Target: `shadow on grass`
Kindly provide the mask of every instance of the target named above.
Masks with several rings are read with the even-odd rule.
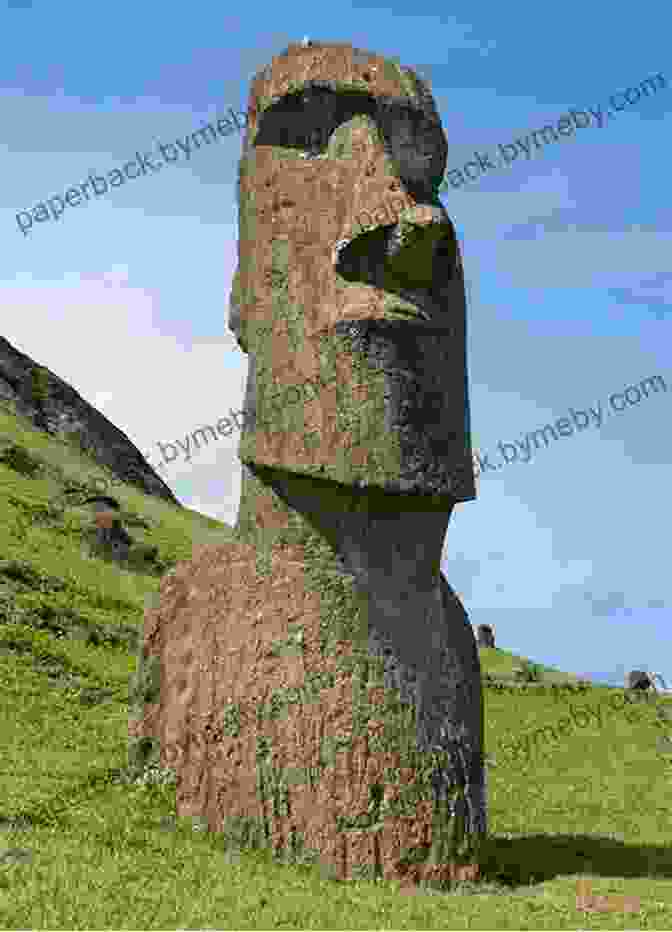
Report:
[[[537,834],[509,839],[495,836],[488,839],[481,861],[481,871],[484,880],[512,887],[545,882],[558,876],[584,873],[623,878],[646,877],[672,878],[672,848],[652,845],[632,846],[609,837],[585,835],[565,835]]]

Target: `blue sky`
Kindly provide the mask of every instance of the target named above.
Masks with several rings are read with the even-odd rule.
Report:
[[[36,223],[24,236],[14,217],[96,173],[103,175],[142,153],[191,134],[207,122],[246,108],[250,77],[293,40],[342,41],[399,59],[430,80],[448,140],[448,169],[461,168],[478,151],[496,161],[498,149],[576,110],[609,106],[609,99],[661,72],[669,84],[599,125],[591,124],[464,185],[441,193],[460,235],[469,302],[469,366],[474,446],[498,462],[497,443],[512,443],[577,409],[608,408],[608,396],[660,374],[672,389],[671,189],[668,166],[672,124],[672,67],[668,73],[671,9],[653,3],[636,15],[603,2],[505,5],[401,4],[396,0],[364,5],[266,4],[227,12],[229,4],[46,3],[42,0],[1,0],[0,14],[0,99],[2,110],[0,204],[1,331],[13,344],[63,377],[130,437],[157,470],[162,462],[159,447],[241,408],[247,363],[226,329],[228,294],[236,259],[235,184],[241,137],[235,134],[80,206],[68,206],[59,220]],[[648,667],[672,680],[670,549],[664,530],[672,525],[670,409],[672,394],[660,391],[582,431],[542,446],[531,458],[482,475],[478,500],[458,507],[449,526],[442,569],[465,603],[473,624],[493,624],[498,645],[560,668],[620,682],[626,669]],[[241,484],[236,434],[159,470],[183,504],[234,524]]]

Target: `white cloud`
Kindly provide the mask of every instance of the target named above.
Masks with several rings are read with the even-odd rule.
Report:
[[[222,338],[186,345],[156,325],[159,295],[130,285],[122,269],[116,268],[112,274],[91,275],[63,282],[36,283],[31,289],[5,287],[2,300],[15,310],[4,335],[20,350],[46,366],[76,389],[90,404],[103,409],[106,417],[129,436],[156,469],[161,460],[157,441],[168,443],[207,423],[215,424],[231,407],[238,408],[244,390],[245,360],[222,322]],[[205,465],[222,449],[213,447],[198,454]],[[161,474],[170,482],[170,468]],[[221,442],[234,447],[235,440]]]

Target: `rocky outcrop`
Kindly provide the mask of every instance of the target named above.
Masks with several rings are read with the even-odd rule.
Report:
[[[464,282],[455,231],[436,194],[445,166],[446,141],[431,96],[411,71],[379,56],[346,46],[314,44],[291,48],[253,81],[239,181],[239,263],[231,299],[230,327],[249,360],[245,423],[240,449],[243,471],[240,509],[233,542],[204,548],[162,580],[158,604],[146,614],[129,726],[131,767],[159,765],[176,775],[176,816],[195,819],[237,846],[263,845],[283,859],[316,861],[331,877],[445,883],[478,877],[480,847],[487,829],[480,666],[474,633],[459,599],[439,570],[442,548],[453,507],[475,498],[467,391]],[[400,214],[378,218],[376,208],[395,189],[405,199]],[[367,207],[375,226],[363,228],[355,221]],[[297,388],[311,382],[308,398]]]
[[[483,624],[478,626],[477,633],[477,644],[479,647],[490,648],[495,648],[495,639],[492,626]]]
[[[56,437],[74,436],[81,449],[99,464],[106,467],[123,482],[131,483],[148,494],[182,507],[169,488],[156,473],[128,437],[59,377],[17,349],[6,339],[0,336],[0,399],[9,410],[29,419],[36,428]]]

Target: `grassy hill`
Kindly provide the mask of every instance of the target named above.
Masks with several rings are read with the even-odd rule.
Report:
[[[351,929],[572,929],[589,924],[595,928],[672,928],[672,767],[656,743],[672,726],[662,722],[652,702],[642,701],[619,713],[606,703],[624,691],[577,685],[576,678],[498,649],[483,650],[491,836],[482,863],[485,880],[447,893],[428,891],[408,897],[389,884],[328,882],[313,868],[275,865],[265,851],[227,853],[219,839],[176,821],[174,788],[155,774],[131,783],[126,775],[128,692],[145,605],[157,592],[161,576],[177,561],[191,558],[192,545],[228,539],[231,530],[218,522],[117,484],[112,492],[122,506],[121,519],[139,546],[156,548],[153,557],[124,568],[89,555],[86,544],[92,516],[72,493],[99,493],[104,472],[71,447],[33,429],[12,414],[0,415],[0,929],[346,928]],[[577,878],[590,877],[594,894],[622,893],[641,897],[640,914],[578,913],[575,900]],[[563,716],[582,708],[596,710],[561,736],[551,730]]]

